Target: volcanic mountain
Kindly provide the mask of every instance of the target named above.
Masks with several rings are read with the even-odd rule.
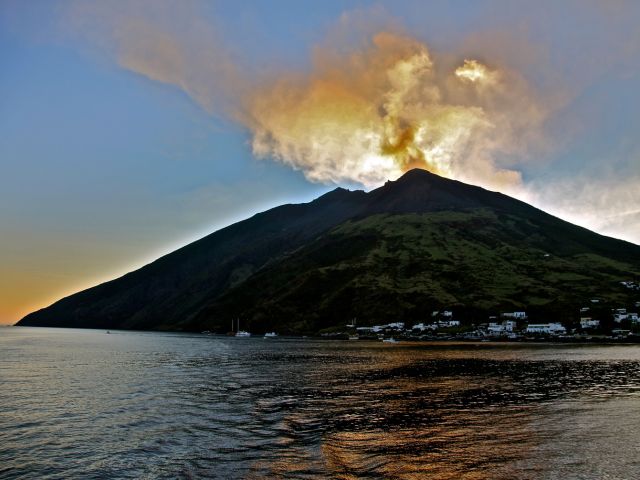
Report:
[[[486,313],[524,308],[547,319],[572,317],[580,304],[594,297],[614,302],[628,300],[628,293],[620,283],[640,275],[640,246],[594,233],[559,219],[511,197],[438,176],[423,170],[411,170],[402,177],[368,193],[338,188],[306,204],[282,205],[217,231],[124,276],[66,297],[46,308],[27,315],[17,325],[69,327],[174,330],[227,332],[232,318],[241,318],[242,327],[253,331],[318,332],[357,317],[359,325],[393,321],[416,322],[426,320],[433,309],[450,308],[471,319],[486,319]]]

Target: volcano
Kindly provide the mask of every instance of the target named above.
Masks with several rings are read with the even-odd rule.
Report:
[[[625,302],[629,294],[619,282],[640,276],[640,246],[603,236],[555,217],[511,197],[416,169],[370,192],[336,189],[306,204],[285,204],[228,226],[121,277],[69,296],[23,318],[17,325],[32,326],[227,332],[231,319],[240,318],[244,328],[257,332],[275,330],[285,333],[317,333],[357,317],[359,325],[393,321],[416,322],[426,320],[432,310],[449,307],[474,320],[486,319],[487,313],[524,308],[546,319],[575,317],[580,305],[596,297],[602,301]]]

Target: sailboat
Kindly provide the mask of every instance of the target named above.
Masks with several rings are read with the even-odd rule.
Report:
[[[359,340],[359,336],[357,332],[356,322],[356,317],[354,317],[351,324],[346,326],[349,328],[351,328],[356,329],[356,333],[354,334],[349,334],[349,340]]]
[[[240,330],[240,326],[239,317],[237,320],[237,329],[235,335],[235,337],[250,337],[251,335],[251,333],[247,331],[243,330]],[[232,331],[233,329],[233,320],[232,322]]]

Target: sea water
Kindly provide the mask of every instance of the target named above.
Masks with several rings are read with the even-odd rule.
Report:
[[[203,335],[38,328],[1,328],[0,333],[0,479],[137,478],[233,478],[562,479],[640,479],[640,346],[461,343],[396,343],[219,337]]]

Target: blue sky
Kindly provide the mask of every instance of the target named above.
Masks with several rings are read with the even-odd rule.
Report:
[[[229,223],[282,203],[308,201],[335,187],[335,183],[311,182],[302,172],[270,158],[258,159],[252,154],[252,130],[223,109],[209,108],[179,85],[153,80],[142,72],[123,67],[109,32],[121,18],[85,17],[74,12],[79,2],[7,1],[0,4],[0,180],[0,323],[9,323],[63,295],[117,276]],[[348,52],[362,35],[393,28],[421,41],[439,57],[477,58],[487,63],[503,65],[516,72],[549,108],[532,151],[502,156],[495,161],[523,176],[519,196],[562,217],[608,234],[640,243],[640,137],[639,133],[640,81],[640,4],[629,2],[471,2],[260,1],[246,2],[107,2],[107,12],[125,10],[138,3],[135,14],[161,24],[192,49],[224,49],[224,55],[251,72],[309,71],[314,51],[329,41]],[[194,11],[215,36],[201,41],[187,30]],[[357,189],[357,182],[344,181],[339,184]],[[83,31],[87,24],[98,33]],[[180,16],[165,16],[178,9]]]

